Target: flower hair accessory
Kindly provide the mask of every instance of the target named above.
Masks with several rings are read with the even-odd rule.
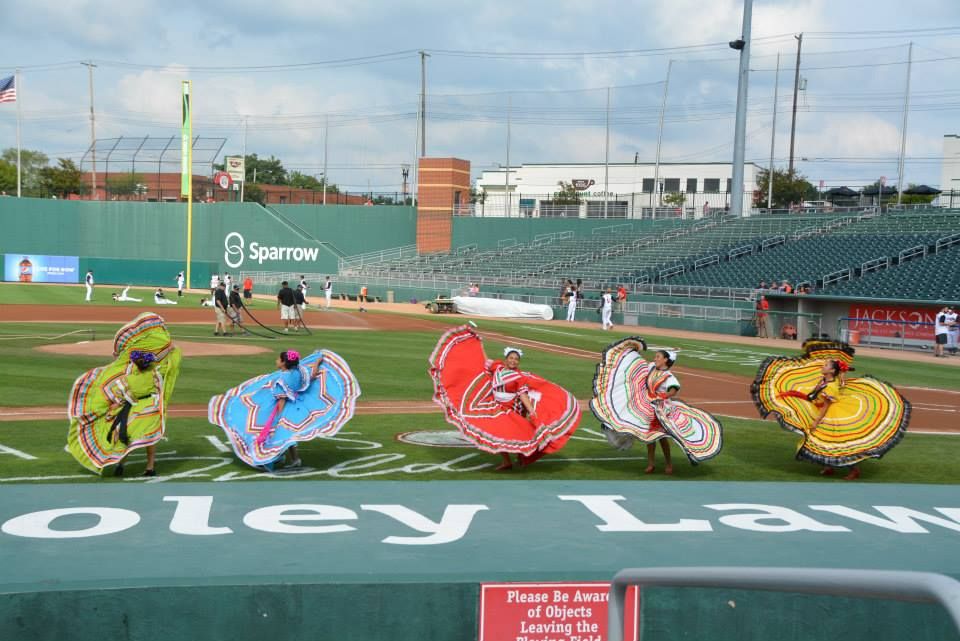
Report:
[[[846,362],[838,360],[836,361],[839,372],[844,373],[849,371],[852,369]]]
[[[142,351],[138,350],[134,350],[130,352],[130,360],[134,362],[142,362],[149,363],[157,361],[156,355],[151,352]]]
[[[672,350],[665,350],[667,356],[670,361],[675,363],[677,361],[678,355],[676,351]]]
[[[503,350],[504,357],[508,356],[512,352],[516,352],[519,357],[523,358],[523,352],[520,348],[509,346]]]
[[[288,350],[286,353],[287,361],[289,362],[296,361],[300,361],[300,353],[295,350]]]

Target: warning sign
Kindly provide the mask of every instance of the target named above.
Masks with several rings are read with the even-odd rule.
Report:
[[[581,583],[481,583],[478,641],[603,641],[607,638],[609,583],[599,582]],[[636,641],[639,606],[638,590],[632,587],[627,590],[624,638],[628,641]]]

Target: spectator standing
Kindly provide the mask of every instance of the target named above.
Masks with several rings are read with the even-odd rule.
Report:
[[[935,357],[945,357],[944,349],[948,342],[949,336],[949,327],[947,322],[949,311],[949,307],[945,307],[938,311],[935,317],[935,325],[934,329],[935,335],[935,340],[934,353]]]
[[[754,317],[758,338],[769,338],[768,321],[769,302],[763,294],[758,299],[755,306],[755,317]]]
[[[289,286],[288,281],[283,281],[277,295],[277,308],[279,309],[281,321],[285,332],[289,332],[289,328],[292,321],[296,320],[296,308],[295,310],[296,301],[294,292]]]
[[[620,313],[624,313],[625,304],[627,300],[628,293],[627,290],[623,284],[620,284],[617,290],[616,298],[618,305],[618,310]]]
[[[229,300],[226,291],[225,283],[219,282],[215,291],[214,298],[216,321],[214,336],[226,335],[226,327],[228,316]]]
[[[960,324],[958,324],[958,315],[956,309],[950,306],[947,316],[948,334],[947,349],[952,355],[956,355],[958,351],[958,336],[960,336]]]
[[[366,311],[363,305],[367,302],[368,289],[366,285],[363,285],[360,290],[358,295],[359,311],[362,312],[366,312]]]

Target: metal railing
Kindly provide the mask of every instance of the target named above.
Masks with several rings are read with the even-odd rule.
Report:
[[[626,595],[627,587],[638,586],[641,602],[643,589],[647,587],[671,587],[726,588],[840,596],[940,604],[945,608],[960,633],[960,582],[944,575],[924,572],[798,568],[688,567],[624,569],[616,574],[611,583],[608,604],[608,641],[624,641]]]

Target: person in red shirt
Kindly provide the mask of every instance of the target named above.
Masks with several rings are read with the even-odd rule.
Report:
[[[765,296],[761,295],[758,300],[755,307],[755,319],[754,317],[758,337],[763,338],[769,338],[767,323],[769,306],[769,303]]]
[[[616,301],[617,299],[618,310],[621,314],[624,310],[624,305],[627,299],[627,295],[628,293],[624,285],[618,285]]]
[[[251,299],[252,297],[253,282],[251,277],[247,276],[243,282],[243,295],[245,299]]]

